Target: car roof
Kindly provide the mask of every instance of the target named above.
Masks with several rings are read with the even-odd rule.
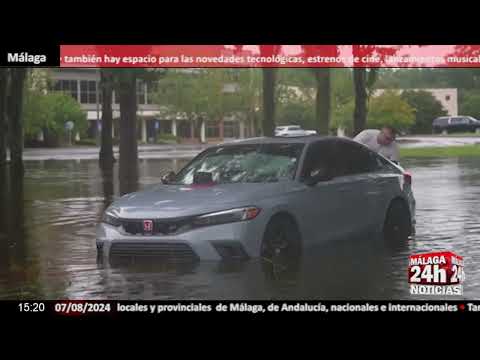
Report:
[[[305,136],[277,137],[261,137],[242,139],[236,140],[229,142],[217,144],[223,146],[245,145],[266,144],[284,144],[293,143],[309,144],[317,141],[326,140],[339,140],[354,141],[347,138],[342,138],[334,136],[310,135],[303,135]]]

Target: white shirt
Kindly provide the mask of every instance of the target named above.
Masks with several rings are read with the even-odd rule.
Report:
[[[398,146],[395,141],[394,141],[388,145],[383,145],[378,143],[378,136],[381,132],[380,130],[372,129],[366,129],[359,133],[353,140],[365,145],[371,149],[371,150],[376,152],[393,161],[399,162],[399,153]]]

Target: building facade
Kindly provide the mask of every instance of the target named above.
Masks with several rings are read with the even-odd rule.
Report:
[[[254,130],[252,121],[247,121],[241,114],[226,116],[218,120],[207,119],[202,121],[188,119],[184,114],[168,115],[166,109],[155,103],[155,96],[158,84],[154,84],[138,81],[137,86],[137,129],[138,139],[144,143],[155,143],[165,135],[175,136],[182,143],[203,143],[216,142],[253,136]],[[61,91],[70,95],[77,100],[86,113],[89,124],[87,134],[89,138],[100,138],[102,111],[101,107],[100,74],[99,69],[72,69],[53,69],[51,75],[53,91]],[[118,137],[120,116],[119,97],[114,90],[112,107],[113,113],[113,125],[112,134],[114,138]]]

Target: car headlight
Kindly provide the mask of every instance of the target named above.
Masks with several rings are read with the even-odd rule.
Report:
[[[103,215],[102,220],[102,222],[113,226],[117,227],[121,225],[121,221],[120,220],[116,215],[111,212],[106,211]]]
[[[247,207],[241,208],[233,209],[211,213],[199,216],[193,219],[193,226],[205,226],[222,224],[243,221],[252,220],[260,213],[260,209],[256,207]]]

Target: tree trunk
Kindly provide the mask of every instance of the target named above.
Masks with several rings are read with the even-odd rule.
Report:
[[[275,120],[275,88],[276,68],[263,68],[263,116],[264,116],[262,124],[263,136],[274,136]]]
[[[316,126],[318,134],[323,135],[328,135],[329,130],[330,116],[331,109],[330,102],[331,87],[330,80],[330,69],[326,68],[318,68],[313,71],[315,71],[315,75],[317,87],[316,96]]]
[[[102,115],[101,146],[99,155],[100,165],[110,168],[115,160],[113,152],[112,127],[113,125],[112,102],[113,92],[113,75],[106,69],[102,69],[100,73],[101,77],[100,83],[102,94]]]
[[[0,68],[0,168],[4,166],[6,163],[7,132],[6,106],[7,96],[7,90],[8,70],[5,68]]]
[[[7,115],[9,126],[9,143],[11,163],[14,168],[23,169],[23,165],[22,161],[23,155],[23,121],[22,114],[23,104],[24,86],[27,69],[25,68],[15,68],[10,70],[11,72],[10,90],[7,102]]]
[[[7,166],[0,166],[0,264],[6,268],[8,268],[10,259],[9,253],[11,248],[10,249],[10,244],[8,231],[9,203],[7,171]]]
[[[120,191],[122,195],[128,193],[132,192],[137,190],[138,182],[138,154],[136,113],[137,109],[136,84],[136,77],[134,73],[124,69],[121,75],[119,87],[120,103],[120,145],[119,149],[120,155],[119,169],[120,181]]]
[[[355,96],[355,106],[354,113],[353,132],[353,136],[355,136],[359,133],[365,129],[367,118],[367,101],[366,78],[366,68],[354,68],[353,73]]]

